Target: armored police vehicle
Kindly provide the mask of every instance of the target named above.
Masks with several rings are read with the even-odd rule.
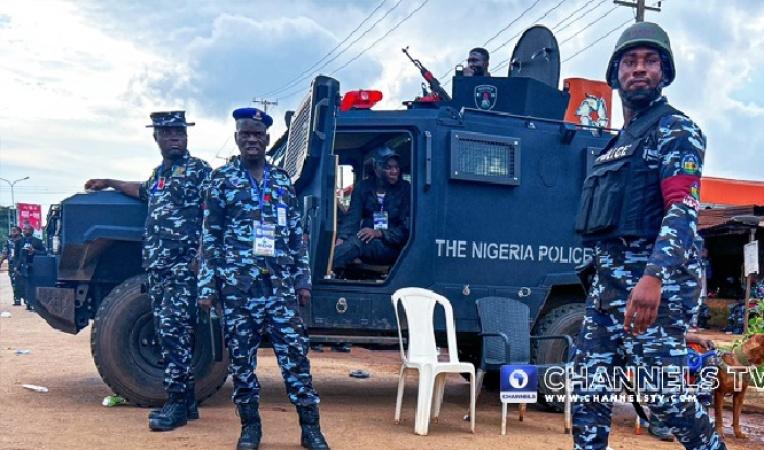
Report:
[[[534,334],[578,334],[585,295],[574,268],[591,256],[591,250],[582,246],[573,229],[581,187],[593,149],[602,148],[610,135],[601,129],[562,121],[570,94],[559,89],[559,56],[555,40],[547,30],[537,26],[526,33],[543,35],[538,39],[525,39],[516,49],[508,77],[453,77],[452,99],[425,97],[409,103],[404,110],[370,110],[375,93],[355,92],[341,103],[339,81],[319,75],[292,117],[286,134],[271,148],[272,159],[289,173],[303,202],[303,218],[309,241],[314,288],[312,301],[303,311],[313,342],[344,342],[379,348],[397,344],[396,321],[390,298],[398,288],[417,286],[432,289],[448,298],[453,307],[462,359],[478,361],[482,349],[475,300],[493,295],[518,299],[530,306]],[[139,405],[160,404],[164,399],[161,368],[144,273],[140,265],[140,245],[146,211],[145,205],[113,191],[74,195],[51,209],[46,230],[53,254],[35,259],[34,276],[39,314],[55,329],[75,334],[92,323],[92,353],[101,376],[113,390]],[[411,184],[410,235],[393,265],[372,267],[359,260],[343,277],[333,272],[332,257],[346,192],[369,171],[364,165],[370,152],[384,144],[400,155],[401,172]],[[225,361],[214,363],[208,327],[198,327],[194,365],[200,399],[213,394],[226,379]],[[560,362],[565,343],[550,341],[533,349],[537,362]]]

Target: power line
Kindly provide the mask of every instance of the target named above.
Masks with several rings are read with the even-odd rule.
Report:
[[[632,21],[634,19],[630,18],[623,23],[612,29],[605,34],[600,37],[587,46],[581,49],[569,57],[563,60],[562,63],[564,63],[572,59],[601,41],[606,38],[613,33],[619,30]]]
[[[413,10],[386,33],[375,41],[344,64],[330,73],[332,75],[342,70],[355,61],[368,51],[398,28],[426,5],[430,0],[424,0],[418,7]]]
[[[383,40],[425,6],[430,0],[424,0],[423,2],[381,36],[360,52],[341,66],[333,70],[330,74],[330,76],[342,70],[358,59],[369,50]],[[301,92],[304,92],[304,88],[300,87],[277,98],[283,100],[291,97]]]
[[[545,18],[552,12],[561,6],[566,0],[562,0],[554,6],[548,10],[540,17],[533,22],[537,23]],[[490,52],[492,53],[504,47],[519,36],[527,30],[522,30],[503,43],[498,47]],[[501,69],[507,65],[511,59],[511,56],[499,62],[499,64],[492,70],[496,71]]]
[[[555,30],[556,34],[566,29],[572,25],[585,17],[590,14],[600,6],[608,0],[600,0],[594,7],[581,14],[581,15],[570,22],[559,28]],[[555,28],[560,25],[559,24],[552,28]],[[565,21],[563,20],[561,23]]]
[[[545,18],[551,13],[560,7],[564,3],[568,0],[560,0],[558,3],[549,9],[542,15],[536,19],[533,23],[538,23]],[[500,49],[504,47],[510,42],[515,39],[527,30],[524,29],[514,35],[509,39],[491,51],[490,53],[493,53]],[[496,71],[504,66],[511,58],[511,57],[502,61],[495,67],[492,70]],[[450,85],[451,80],[449,79],[442,85],[445,86]],[[447,75],[449,73],[447,72],[443,76]]]
[[[492,41],[505,31],[511,27],[515,23],[523,17],[527,13],[537,5],[541,0],[536,0],[532,5],[524,10],[521,14],[500,30],[493,36],[484,43],[483,43],[482,47],[487,47],[488,43]]]
[[[617,5],[610,9],[593,21],[589,23],[567,38],[558,44],[561,46],[568,42],[577,36],[586,31],[593,25],[602,20],[620,7]]]
[[[382,0],[359,24],[356,28],[351,31],[347,36],[332,49],[312,65],[303,71],[292,80],[285,84],[289,84],[309,72],[316,67],[323,61],[327,58],[332,55],[332,53],[341,47],[356,32],[380,9],[387,0]],[[269,92],[264,95],[270,95],[273,91]]]
[[[390,8],[366,30],[338,53],[331,58],[318,68],[304,75],[281,87],[266,94],[269,96],[283,92],[294,87],[303,81],[311,78],[313,74],[322,70],[352,47],[370,32],[383,20],[401,4],[402,0],[399,0]],[[278,97],[282,99],[286,97]]]

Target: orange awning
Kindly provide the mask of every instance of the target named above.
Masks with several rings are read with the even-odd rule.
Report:
[[[701,203],[717,205],[733,205],[738,206],[751,205],[764,206],[764,182],[760,181],[739,180],[708,177],[703,177],[701,181],[701,187],[700,191]]]

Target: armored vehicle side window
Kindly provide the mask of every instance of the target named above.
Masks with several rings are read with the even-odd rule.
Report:
[[[450,161],[451,165],[450,174],[451,179],[467,180],[497,184],[520,185],[520,140],[516,138],[479,133],[453,130],[451,134],[450,147]]]
[[[396,263],[409,238],[411,227],[411,179],[412,141],[409,132],[356,131],[352,132],[338,131],[335,135],[334,153],[338,158],[335,185],[336,208],[338,212],[334,246],[330,263],[335,280],[381,282],[385,280]]]

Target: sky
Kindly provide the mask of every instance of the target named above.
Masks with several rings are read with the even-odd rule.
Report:
[[[190,151],[217,166],[236,151],[233,139],[234,124],[229,112],[262,97],[279,102],[268,109],[276,121],[271,129],[272,143],[284,132],[284,112],[297,106],[315,74],[330,75],[340,81],[341,92],[363,88],[381,89],[386,97],[374,109],[402,109],[401,102],[420,94],[421,76],[400,51],[405,45],[444,82],[472,46],[489,48],[493,67],[509,57],[521,31],[538,23],[554,29],[563,62],[560,76],[603,79],[608,58],[621,30],[633,19],[633,9],[615,6],[611,0],[371,0],[221,1],[181,0],[89,1],[3,0],[0,4],[0,177],[12,181],[29,176],[15,185],[15,202],[40,203],[45,208],[80,190],[89,177],[145,180],[161,158],[147,125],[150,111],[184,108],[197,126],[188,130]],[[685,112],[699,124],[709,139],[703,175],[764,181],[764,0],[663,0],[661,12],[647,12],[647,20],[659,22],[670,34],[677,67],[677,80],[664,91],[673,105]],[[0,180],[0,206],[12,203],[9,186]],[[615,107],[614,126],[621,126],[620,111]],[[506,75],[506,68],[492,71],[494,75]]]

